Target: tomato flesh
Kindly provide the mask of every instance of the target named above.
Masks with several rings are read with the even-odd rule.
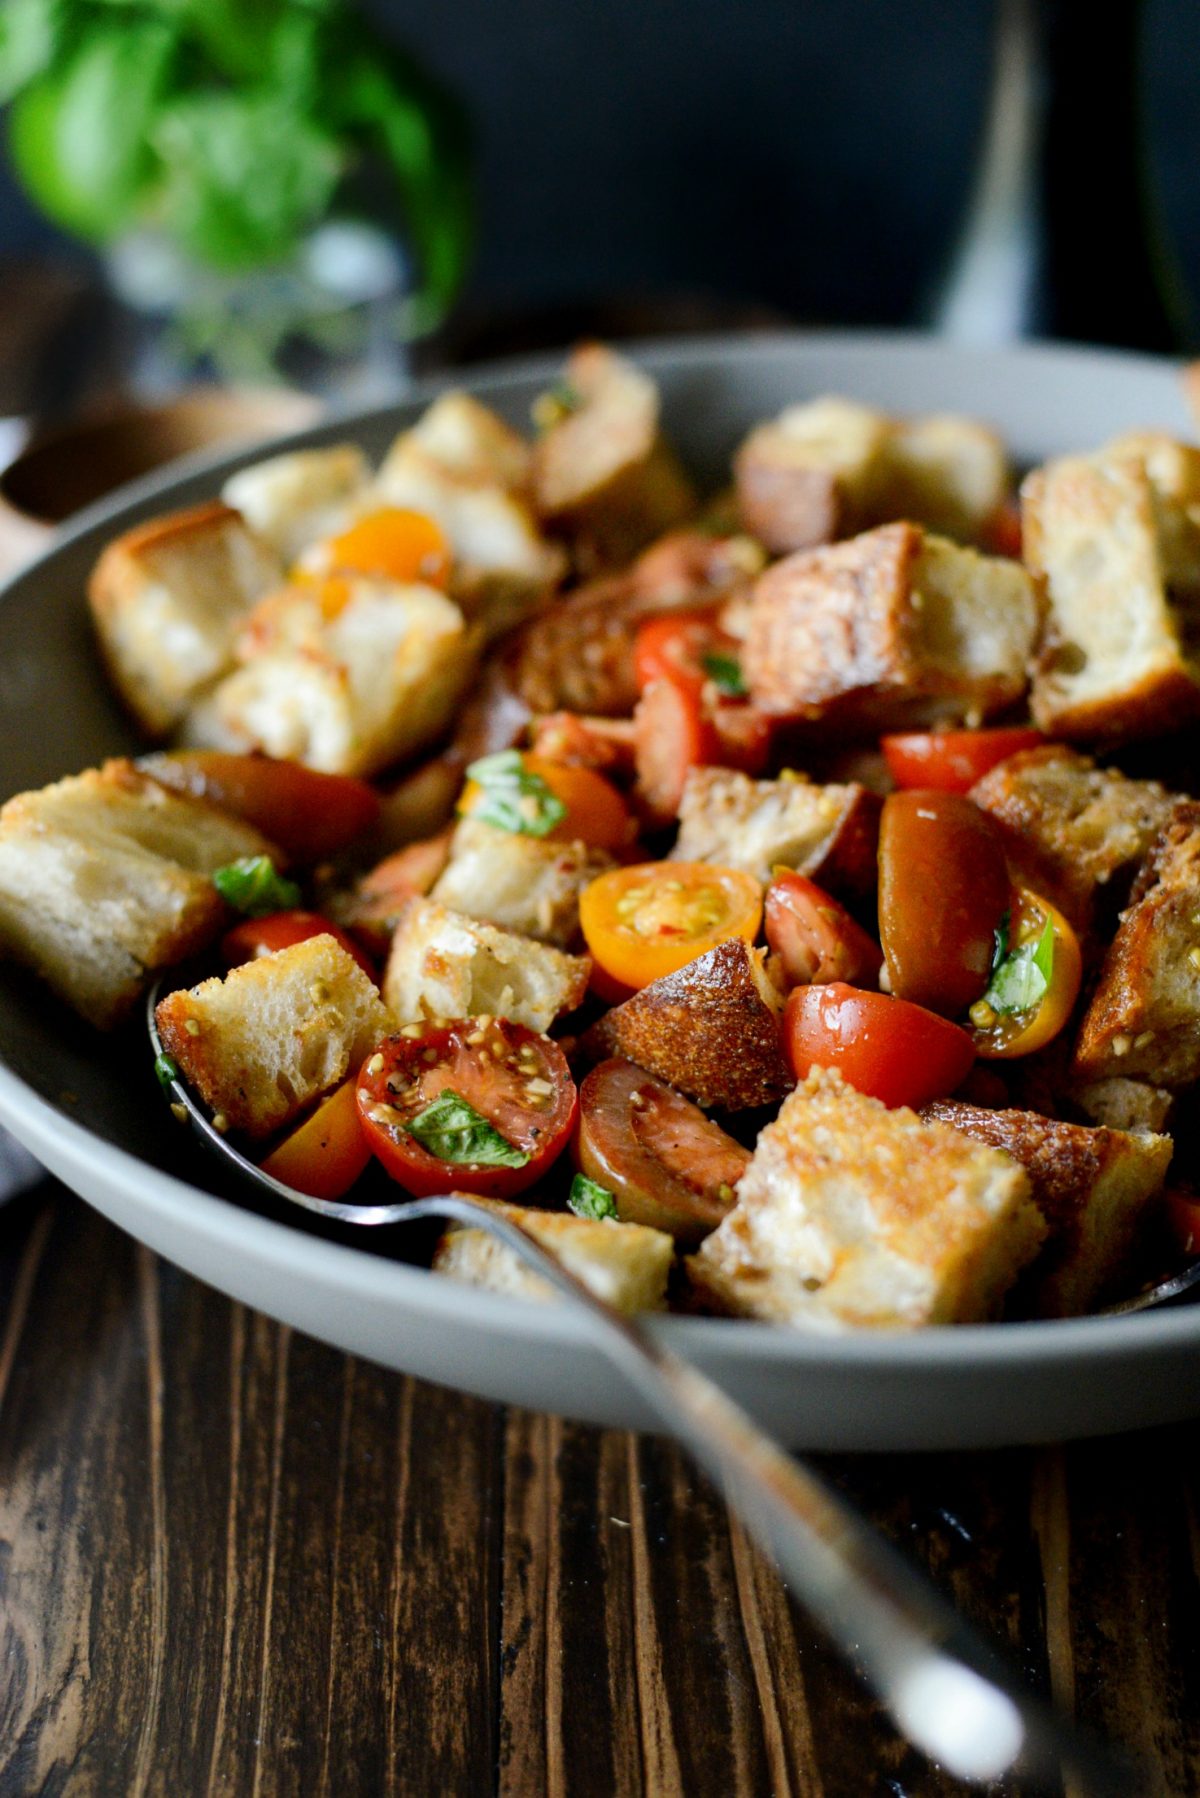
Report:
[[[951,1018],[966,1012],[987,988],[992,963],[995,932],[1009,904],[1011,888],[1002,841],[994,822],[966,797],[923,788],[892,794],[884,802],[879,839],[879,916],[880,936],[892,993]]]
[[[850,1085],[890,1106],[918,1107],[954,1091],[970,1071],[975,1053],[969,1033],[927,1009],[882,993],[857,990],[843,983],[795,988],[787,1001],[783,1030],[784,1048],[797,1081],[802,1081],[814,1067],[837,1069]]]
[[[585,1079],[580,1090],[580,1112],[574,1151],[580,1170],[614,1194],[620,1219],[667,1231],[684,1246],[695,1246],[717,1226],[735,1203],[734,1189],[751,1155],[688,1099],[627,1061],[616,1059],[599,1064]]]
[[[1020,751],[1040,746],[1047,739],[1033,727],[1011,727],[975,730],[905,733],[884,736],[880,742],[892,779],[900,789],[923,788],[964,795],[995,766]]]
[[[486,1197],[507,1198],[535,1184],[567,1145],[577,1114],[577,1092],[561,1049],[549,1038],[508,1020],[491,1017],[412,1025],[381,1043],[359,1074],[357,1093],[359,1115],[371,1149],[393,1179],[416,1197],[463,1189]],[[428,1150],[404,1127],[447,1091],[467,1101],[507,1142],[530,1157],[523,1167],[510,1167],[448,1161]]]
[[[163,786],[216,805],[256,826],[292,861],[306,865],[332,857],[375,825],[380,815],[380,798],[372,787],[352,777],[317,772],[293,762],[262,756],[198,750],[153,753],[140,758],[136,766]]]
[[[300,910],[290,910],[259,917],[247,917],[226,932],[221,944],[221,957],[230,968],[324,934],[332,936],[355,960],[372,981],[377,983],[377,970],[367,953],[334,923],[319,914]]]
[[[760,883],[747,873],[700,863],[658,862],[610,870],[589,884],[581,894],[580,917],[583,933],[594,960],[613,980],[637,990],[691,962],[721,942],[737,937],[754,942],[763,912]]]
[[[795,871],[777,870],[765,898],[765,933],[768,945],[778,959],[788,985],[842,983],[861,987],[877,981],[883,958],[880,948],[843,907],[814,882]]]
[[[260,1164],[262,1171],[303,1193],[320,1198],[337,1199],[343,1197],[361,1176],[370,1158],[369,1147],[359,1123],[354,1081],[345,1081],[306,1120],[284,1138]]]

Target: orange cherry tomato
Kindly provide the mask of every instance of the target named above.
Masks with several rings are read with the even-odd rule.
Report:
[[[526,771],[539,777],[566,808],[566,816],[548,832],[543,840],[554,842],[582,841],[594,847],[616,852],[627,848],[636,834],[636,826],[625,800],[611,782],[590,767],[559,762],[531,754],[523,754],[522,762]],[[485,795],[475,781],[468,781],[457,808],[463,816],[469,815]]]
[[[1042,733],[1031,727],[1010,727],[992,729],[905,733],[883,736],[881,746],[894,782],[902,789],[925,788],[963,794],[994,767],[1019,751],[1040,746],[1046,741]]]
[[[370,1158],[370,1150],[359,1121],[354,1080],[344,1082],[302,1123],[277,1145],[260,1165],[263,1171],[304,1193],[321,1198],[335,1199],[343,1197],[359,1179]]]
[[[810,879],[794,871],[778,868],[765,896],[765,933],[768,945],[778,957],[788,985],[842,983],[857,987],[877,982],[883,957],[879,946],[835,900]]]
[[[293,762],[260,755],[242,755],[204,749],[151,753],[139,759],[137,766],[161,785],[218,806],[256,826],[294,862],[308,864],[330,858],[374,826],[380,816],[381,798],[371,786],[352,777],[320,773]]]
[[[1071,925],[1048,900],[1021,887],[1014,897],[1008,924],[1008,941],[1011,949],[1034,945],[1041,939],[1048,921],[1053,931],[1049,982],[1040,1000],[1028,1010],[1014,1013],[997,1013],[985,998],[978,1001],[969,1010],[976,1053],[984,1059],[1008,1059],[1028,1055],[1048,1044],[1062,1029],[1072,1014],[1081,984],[1082,960],[1078,939]]]
[[[951,1017],[964,1013],[987,987],[993,957],[994,934],[1010,901],[1011,887],[1001,837],[992,819],[966,797],[927,789],[891,793],[883,804],[879,843],[879,927],[892,994]]]
[[[969,1033],[925,1008],[881,993],[858,990],[840,982],[827,985],[796,987],[786,1003],[783,1030],[784,1047],[796,1079],[801,1082],[814,1067],[836,1068],[850,1085],[892,1107],[918,1107],[954,1091],[970,1071],[975,1051]]]
[[[406,583],[419,582],[444,587],[450,574],[451,554],[447,539],[433,519],[421,513],[401,508],[384,508],[361,517],[344,532],[328,541],[329,570],[357,573]]]
[[[291,946],[322,934],[329,934],[350,954],[373,982],[377,982],[377,970],[366,952],[335,924],[319,914],[300,910],[290,910],[259,917],[247,917],[231,928],[222,939],[221,954],[227,966],[232,967]]]
[[[587,885],[580,898],[581,928],[595,962],[614,980],[637,990],[689,963],[722,942],[738,936],[751,944],[756,938],[762,914],[762,890],[758,881],[746,873],[701,863],[659,862],[612,869]]]

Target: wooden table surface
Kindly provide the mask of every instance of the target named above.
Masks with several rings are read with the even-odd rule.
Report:
[[[804,1798],[937,1797],[965,1790],[910,1752],[808,1623],[689,1464],[668,1444],[487,1405],[353,1360],[234,1305],[146,1251],[50,1183],[0,1216],[0,1794],[476,1794],[801,1794]],[[824,1470],[1011,1652],[1033,1684],[1143,1755],[1152,1792],[1200,1792],[1200,1435],[1187,1428],[1062,1448],[929,1457],[824,1457]]]

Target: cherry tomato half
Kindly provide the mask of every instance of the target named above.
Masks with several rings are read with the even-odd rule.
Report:
[[[449,577],[451,558],[448,540],[433,519],[422,513],[395,507],[382,509],[365,515],[327,543],[329,570],[358,573],[404,583],[419,582],[444,587]]]
[[[390,1175],[413,1196],[427,1196],[457,1187],[485,1197],[509,1198],[538,1181],[570,1139],[577,1112],[577,1092],[561,1049],[549,1038],[506,1019],[489,1018],[414,1025],[382,1042],[360,1071],[357,1094],[359,1114],[370,1147]],[[446,1092],[464,1100],[509,1145],[529,1157],[521,1167],[454,1160],[433,1153],[405,1128]]]
[[[373,826],[379,818],[381,801],[372,787],[352,777],[317,772],[290,761],[259,755],[244,755],[204,750],[151,753],[139,759],[137,766],[163,786],[209,802],[255,825],[294,862],[308,864],[330,858]]]
[[[918,1107],[954,1091],[970,1071],[975,1051],[969,1033],[925,1008],[882,993],[863,991],[838,982],[829,985],[796,987],[786,1003],[783,1031],[784,1048],[798,1082],[815,1067],[836,1068],[850,1085],[892,1107]]]
[[[664,676],[650,682],[641,694],[634,712],[635,752],[638,794],[654,820],[665,822],[677,817],[689,768],[721,763],[720,740],[712,719],[705,714],[702,686],[687,680]]]
[[[1165,1215],[1168,1229],[1173,1240],[1186,1258],[1193,1259],[1200,1257],[1200,1196],[1183,1188],[1170,1188],[1164,1195]]]
[[[923,789],[890,794],[883,804],[879,843],[879,926],[892,994],[951,1017],[964,1013],[987,987],[994,949],[994,934],[1009,904],[1011,888],[1002,841],[993,820],[964,796]]]
[[[747,873],[701,863],[657,862],[609,870],[590,883],[580,897],[580,922],[590,953],[607,974],[627,987],[638,989],[686,965],[720,943],[738,936],[753,944],[762,915],[762,891],[758,881]]]
[[[705,660],[715,656],[736,664],[741,650],[738,641],[717,624],[714,609],[687,611],[647,619],[638,629],[634,651],[635,673],[639,692],[658,679],[682,679],[700,688],[711,675]]]
[[[836,981],[857,987],[877,982],[883,957],[879,946],[833,898],[807,877],[789,869],[777,869],[765,896],[765,933],[768,945],[778,957],[788,985],[825,984]]]
[[[1074,930],[1058,910],[1042,897],[1022,888],[1017,890],[1010,912],[1008,939],[1012,948],[1036,943],[1042,936],[1048,921],[1053,931],[1049,985],[1035,1007],[1027,1011],[998,1015],[984,999],[972,1006],[969,1013],[977,1055],[986,1059],[1009,1059],[1027,1055],[1043,1047],[1060,1032],[1071,1016],[1081,986],[1082,962],[1080,946]]]
[[[1022,750],[1038,747],[1047,739],[1033,727],[1008,727],[991,729],[904,733],[884,736],[880,742],[891,776],[899,789],[926,788],[964,795],[996,765]]]
[[[370,1151],[359,1121],[354,1080],[344,1082],[303,1122],[285,1137],[260,1164],[263,1171],[304,1193],[321,1198],[337,1199],[343,1197],[359,1179],[370,1158]]]
[[[227,931],[221,942],[221,955],[227,966],[232,967],[288,947],[322,934],[329,934],[350,954],[373,982],[377,982],[377,971],[367,953],[335,924],[319,914],[300,910],[290,910],[259,917],[247,917]]]
[[[734,1189],[750,1159],[750,1153],[682,1095],[626,1060],[605,1060],[586,1077],[580,1089],[580,1113],[575,1142],[575,1158],[583,1173],[613,1193],[620,1219],[665,1230],[686,1246],[695,1246],[718,1225],[734,1203]]]
[[[566,808],[566,816],[547,833],[545,840],[555,842],[583,841],[593,847],[617,852],[628,847],[636,833],[636,826],[629,809],[621,795],[608,779],[589,767],[559,762],[531,754],[523,754],[524,769],[540,778]],[[473,781],[466,784],[459,805],[460,814],[467,815],[484,799],[483,790]]]

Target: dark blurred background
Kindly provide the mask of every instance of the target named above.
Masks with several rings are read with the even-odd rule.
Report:
[[[716,295],[812,320],[891,323],[911,320],[950,249],[967,194],[987,86],[992,7],[986,0],[736,0],[456,0],[430,7],[375,0],[369,9],[460,92],[473,118],[480,176],[480,242],[465,309],[476,324],[528,309],[612,297]],[[1143,12],[1146,142],[1171,238],[1193,300],[1200,291],[1200,207],[1195,202],[1195,172],[1200,153],[1200,9],[1195,0],[1148,0]],[[47,247],[54,236],[0,170],[0,241],[7,253]],[[1090,9],[1097,32],[1104,32],[1107,5],[1101,0]],[[1104,231],[1103,204],[1081,193],[1080,206],[1096,205],[1096,231]]]

